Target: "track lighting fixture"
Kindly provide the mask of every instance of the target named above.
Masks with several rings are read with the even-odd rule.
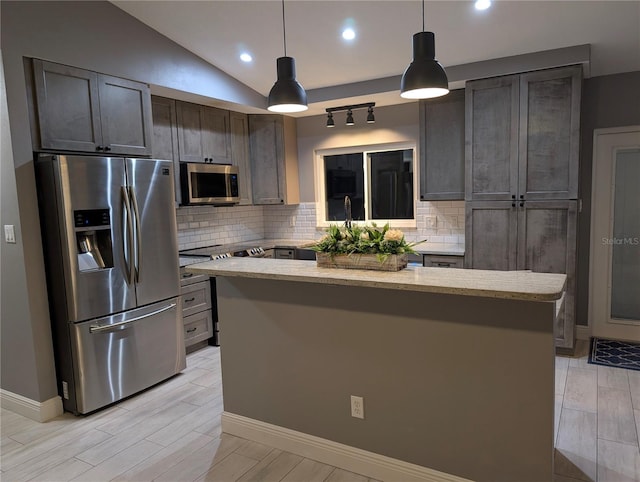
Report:
[[[283,35],[284,45],[284,56],[277,59],[277,80],[271,90],[268,97],[268,111],[283,113],[300,112],[308,109],[306,92],[302,86],[296,79],[295,59],[286,55],[286,32],[285,23],[284,0],[282,0]]]
[[[424,0],[422,0],[422,17],[423,27],[422,31],[413,35],[413,60],[402,75],[401,82],[401,97],[412,99],[419,99],[439,97],[448,93],[448,80],[443,67],[435,58],[435,37],[433,32],[426,32],[424,26]]]
[[[375,123],[375,118],[373,109],[376,103],[372,102],[370,103],[366,103],[325,109],[327,113],[327,120],[326,127],[334,127],[335,123],[333,117],[333,112],[343,111],[347,111],[346,122],[346,126],[351,126],[355,124],[352,111],[358,109],[364,108],[368,108],[368,114],[366,119],[367,123]]]

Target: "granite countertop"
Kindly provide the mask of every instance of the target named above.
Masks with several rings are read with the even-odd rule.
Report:
[[[565,274],[535,273],[528,271],[497,271],[438,268],[408,267],[398,272],[319,268],[313,262],[298,260],[282,260],[266,258],[246,258],[230,258],[197,264],[185,268],[187,272],[220,276],[281,280],[351,286],[356,286],[414,291],[497,298],[539,301],[553,301],[561,299],[565,288],[566,278]]]

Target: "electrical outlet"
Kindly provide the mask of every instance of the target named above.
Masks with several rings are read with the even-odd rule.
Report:
[[[431,228],[433,229],[437,228],[437,217],[435,216],[426,216],[426,224],[427,228]]]
[[[290,219],[290,227],[295,227],[296,225],[296,216],[291,216]]]
[[[15,232],[14,225],[4,225],[5,237],[5,241],[8,243],[16,243]]]
[[[352,394],[351,399],[351,416],[357,418],[364,419],[364,404],[363,397],[353,396]]]

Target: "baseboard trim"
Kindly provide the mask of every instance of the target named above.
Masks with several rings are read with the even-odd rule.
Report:
[[[38,402],[3,389],[0,389],[0,403],[2,407],[9,410],[38,422],[45,422],[63,414],[63,410],[62,399],[58,396],[54,397],[43,402]]]
[[[384,481],[423,482],[469,482],[467,479],[360,449],[318,437],[224,411],[222,417],[222,431],[243,438],[272,446],[282,450],[346,470]]]
[[[591,334],[591,330],[589,326],[580,325],[576,325],[576,338],[579,340],[590,340]]]

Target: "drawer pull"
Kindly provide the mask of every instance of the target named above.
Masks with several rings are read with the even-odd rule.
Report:
[[[183,275],[182,273],[182,278],[189,278],[193,276],[193,273],[184,273]]]
[[[196,298],[195,297],[191,297],[193,298],[185,299],[185,303],[191,302],[195,301]]]
[[[452,264],[450,263],[443,262],[439,262],[437,263],[436,263],[438,267],[451,267]]]
[[[197,327],[193,328],[191,328],[186,330],[187,333],[192,333],[196,331],[197,329]]]

